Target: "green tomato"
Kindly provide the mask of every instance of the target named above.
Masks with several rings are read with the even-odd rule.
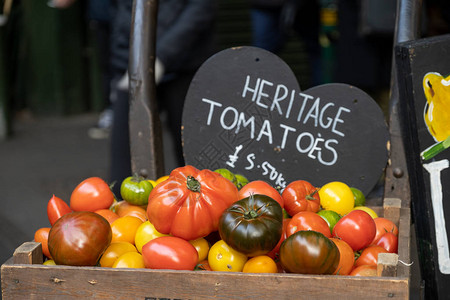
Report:
[[[234,184],[236,184],[236,178],[234,174],[229,170],[225,168],[220,168],[213,171],[220,174],[223,176],[223,177],[229,180]]]
[[[323,218],[327,223],[330,229],[331,234],[336,223],[341,219],[341,215],[340,215],[334,211],[330,210],[322,210],[316,213]]]
[[[236,186],[239,190],[249,182],[249,180],[244,176],[240,174],[235,174],[236,182],[235,184]]]
[[[366,202],[365,196],[362,192],[362,191],[357,188],[354,187],[350,187],[351,190],[354,196],[355,203],[355,207],[360,206],[365,206],[365,200]]]
[[[121,195],[123,200],[131,204],[136,205],[147,205],[150,192],[152,191],[153,187],[152,183],[142,177],[136,175],[128,177],[122,182],[120,190]]]

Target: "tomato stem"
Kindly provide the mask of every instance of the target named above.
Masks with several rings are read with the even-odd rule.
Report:
[[[310,200],[315,200],[314,196],[318,191],[318,189],[315,189],[314,192],[313,192],[305,197],[305,199]]]
[[[201,187],[200,182],[196,180],[193,176],[189,175],[187,178],[187,187],[190,191],[195,192],[200,192]]]

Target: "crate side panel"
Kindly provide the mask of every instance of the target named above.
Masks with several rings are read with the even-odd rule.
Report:
[[[372,299],[409,299],[408,278],[330,276],[314,276],[291,274],[253,274],[213,272],[202,271],[198,272],[180,271],[94,268],[78,267],[52,267],[32,265],[4,265],[2,269],[2,289],[3,299],[41,298],[50,299],[129,299],[130,297],[144,299],[156,299],[160,298],[173,299],[240,299],[244,298],[267,299],[329,299],[338,295],[342,299],[362,298],[370,295]]]

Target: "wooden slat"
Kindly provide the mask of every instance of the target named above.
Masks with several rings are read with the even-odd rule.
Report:
[[[370,277],[360,277],[329,275],[327,276],[291,274],[255,274],[233,273],[202,271],[181,271],[138,269],[117,269],[94,267],[45,266],[41,265],[2,265],[2,281],[3,299],[23,299],[32,296],[41,299],[131,299],[152,299],[156,298],[177,299],[207,299],[211,298],[224,299],[329,299],[337,296],[341,299],[359,299],[366,298],[369,294],[371,299],[409,299],[408,279],[404,278]]]

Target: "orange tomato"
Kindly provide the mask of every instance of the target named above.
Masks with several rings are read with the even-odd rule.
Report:
[[[141,254],[137,252],[127,252],[118,257],[112,266],[112,268],[145,268],[144,262],[142,254]]]
[[[242,272],[247,273],[278,273],[278,267],[274,260],[268,256],[266,255],[259,255],[261,256],[256,256],[249,259],[244,265]]]
[[[97,210],[94,212],[104,217],[110,224],[114,221],[120,217],[114,212],[109,209],[99,209],[101,210]]]
[[[138,218],[142,220],[143,222],[147,220],[147,215],[146,210],[144,207],[136,205],[131,204],[126,201],[120,201],[114,205],[113,210],[119,217],[128,216],[133,216]]]
[[[112,267],[115,261],[122,255],[128,252],[137,252],[137,250],[135,246],[130,243],[126,242],[112,242],[105,251],[102,256],[99,262],[101,267]]]
[[[347,275],[352,271],[354,264],[355,261],[353,249],[344,241],[340,239],[334,238],[330,238],[330,240],[334,242],[336,246],[337,246],[340,253],[340,259],[339,264],[336,270],[333,274],[336,275]]]
[[[112,237],[111,242],[120,242],[118,241],[128,242],[134,245],[135,241],[135,236],[138,228],[143,222],[142,220],[136,217],[132,216],[123,216],[125,217],[120,217],[111,223]]]
[[[209,242],[204,238],[200,238],[193,240],[189,241],[195,248],[197,250],[198,254],[198,262],[200,262],[206,259],[207,259],[209,250],[210,248]]]
[[[39,229],[35,231],[34,238],[35,242],[38,242],[42,244],[42,251],[44,255],[48,258],[51,258],[51,255],[49,251],[48,244],[48,240],[49,232],[51,228],[49,227],[42,227],[44,228],[39,228]]]

